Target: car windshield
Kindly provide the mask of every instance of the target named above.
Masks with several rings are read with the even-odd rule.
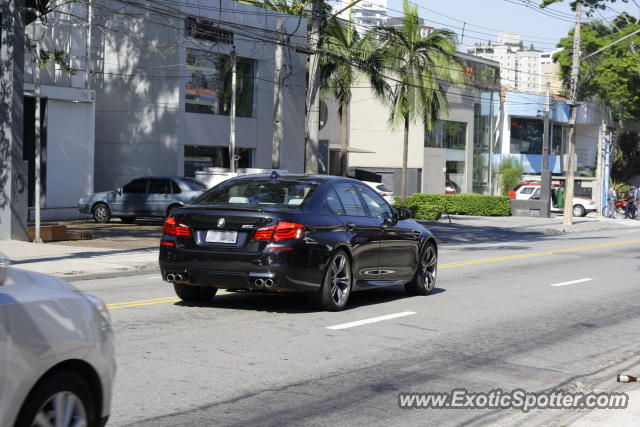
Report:
[[[393,191],[383,184],[379,184],[381,185],[377,185],[376,187],[379,191],[391,193]]]
[[[228,180],[216,186],[194,200],[194,204],[203,205],[235,206],[240,207],[263,207],[286,208],[298,208],[310,196],[318,185],[314,182],[286,179],[265,179],[250,179]]]
[[[194,179],[188,178],[184,178],[180,180],[189,190],[193,191],[197,191],[206,190],[208,187],[203,183]]]

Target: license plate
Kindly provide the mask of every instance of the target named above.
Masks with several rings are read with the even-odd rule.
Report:
[[[228,243],[235,244],[237,240],[237,231],[226,231],[208,230],[206,237],[206,242],[213,243]]]

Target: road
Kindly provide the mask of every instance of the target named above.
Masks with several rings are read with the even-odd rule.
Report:
[[[431,297],[409,297],[402,287],[355,293],[347,310],[337,313],[311,311],[302,297],[223,293],[207,306],[178,303],[170,286],[160,280],[159,273],[73,282],[79,289],[100,296],[109,304],[117,339],[118,371],[110,425],[163,426],[244,425],[419,425],[508,424],[551,425],[566,424],[585,412],[537,409],[526,414],[516,410],[398,409],[398,392],[447,392],[459,387],[478,392],[495,389],[556,390],[637,390],[636,384],[616,385],[614,374],[640,368],[640,344],[636,338],[640,325],[640,230],[621,230],[503,242],[441,246],[438,287]],[[400,317],[349,327],[343,324],[400,313]]]

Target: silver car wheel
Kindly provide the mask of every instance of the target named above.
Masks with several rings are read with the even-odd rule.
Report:
[[[349,296],[351,279],[351,274],[347,257],[344,253],[339,253],[334,258],[331,266],[330,275],[330,281],[331,285],[330,290],[330,296],[337,305],[343,305]]]
[[[94,218],[99,222],[106,222],[109,218],[109,213],[106,206],[101,204],[101,205],[96,206],[94,210]]]
[[[426,251],[423,260],[422,266],[423,270],[423,274],[425,278],[425,287],[427,291],[431,291],[435,287],[437,275],[437,254],[435,249],[433,246],[429,246]]]
[[[40,409],[36,415],[33,422],[32,427],[88,427],[88,420],[86,410],[81,400],[73,393],[65,391],[59,392],[50,397]]]

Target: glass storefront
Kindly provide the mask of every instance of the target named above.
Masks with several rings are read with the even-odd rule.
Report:
[[[510,147],[510,153],[515,154],[525,154],[542,155],[542,151],[544,138],[544,119],[534,118],[512,117],[510,127],[511,132]],[[550,143],[550,155],[561,155],[563,152],[565,137],[565,127],[560,124],[553,124],[553,130]]]

